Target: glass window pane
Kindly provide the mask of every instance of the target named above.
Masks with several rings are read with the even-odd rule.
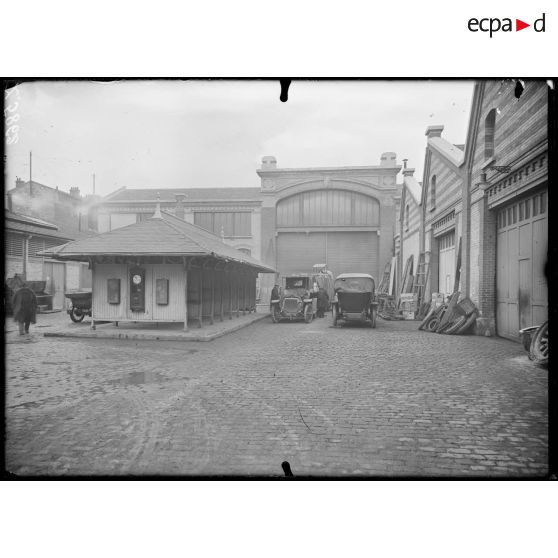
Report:
[[[519,206],[519,221],[522,221],[524,218],[524,203],[523,201],[518,204]]]
[[[533,202],[533,217],[537,216],[539,212],[538,203],[538,196],[535,196],[532,198]]]
[[[543,213],[546,211],[546,194],[544,191],[540,196],[540,212]]]
[[[530,217],[531,199],[527,199],[529,200],[525,200],[525,218],[527,219],[531,218]]]
[[[517,221],[517,207],[515,204],[512,209],[512,221],[514,225]]]

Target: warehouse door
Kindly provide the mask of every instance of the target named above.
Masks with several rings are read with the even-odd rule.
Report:
[[[313,265],[317,263],[326,263],[330,271],[336,276],[342,273],[353,272],[359,272],[371,274],[378,279],[378,236],[376,232],[366,231],[355,231],[351,232],[279,233],[277,240],[277,266],[281,275],[293,273],[310,273]]]
[[[439,260],[439,292],[444,294],[446,297],[451,295],[453,292],[455,277],[455,268],[456,264],[455,257],[455,230],[454,230],[438,238]]]
[[[543,323],[547,318],[547,287],[544,271],[546,261],[548,232],[546,190],[528,198],[508,205],[499,210],[497,214],[497,270],[496,293],[496,325],[498,335],[518,341],[519,329]]]

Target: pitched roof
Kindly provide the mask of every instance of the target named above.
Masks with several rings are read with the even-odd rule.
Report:
[[[406,188],[417,205],[421,205],[422,188],[421,184],[419,184],[413,176],[404,176],[404,184]]]
[[[13,212],[5,209],[5,230],[14,231],[36,235],[58,238],[62,241],[71,239],[72,238],[62,231],[59,231],[57,226],[51,223],[29,216]]]
[[[104,197],[102,202],[149,201],[156,202],[159,196],[160,202],[176,202],[175,194],[183,194],[185,197],[185,202],[193,201],[222,200],[240,200],[244,201],[249,200],[259,200],[261,191],[259,187],[233,187],[229,188],[169,188],[132,189],[122,188]]]
[[[433,147],[443,156],[456,166],[459,167],[463,163],[464,159],[464,153],[462,149],[455,145],[450,143],[444,139],[440,137],[432,137],[428,139],[428,145]]]
[[[244,264],[264,272],[274,272],[274,269],[222,242],[220,238],[200,227],[182,220],[169,213],[161,211],[159,217],[152,217],[144,221],[93,236],[44,251],[40,255],[48,255],[56,259],[77,260],[98,255],[119,256],[160,256],[164,255],[183,256],[211,256]]]

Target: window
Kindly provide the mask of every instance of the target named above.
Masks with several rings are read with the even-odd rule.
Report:
[[[492,109],[488,114],[485,120],[485,159],[488,159],[494,156],[495,123],[496,117],[496,110]]]
[[[247,237],[251,236],[251,212],[194,212],[194,223],[218,236],[222,234],[226,237]]]
[[[43,238],[33,237],[31,237],[29,241],[29,255],[30,257],[34,257],[38,254],[36,253],[45,249],[45,242]]]
[[[5,251],[6,255],[11,256],[23,257],[23,250],[24,240],[23,236],[7,233],[5,237]]]
[[[435,209],[436,203],[436,175],[434,175],[431,180],[430,195],[430,208],[431,210]]]

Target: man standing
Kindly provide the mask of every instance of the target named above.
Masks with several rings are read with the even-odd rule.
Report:
[[[12,304],[14,315],[14,320],[18,322],[19,326],[19,334],[29,333],[29,327],[30,323],[36,323],[36,318],[37,300],[33,291],[25,284],[15,293]]]
[[[272,290],[270,300],[270,312],[272,311],[272,307],[273,305],[271,301],[275,300],[279,300],[280,297],[279,286],[278,284],[275,284]]]
[[[319,288],[317,295],[317,315],[319,318],[323,318],[328,306],[329,302],[329,297],[327,293],[324,288]]]

